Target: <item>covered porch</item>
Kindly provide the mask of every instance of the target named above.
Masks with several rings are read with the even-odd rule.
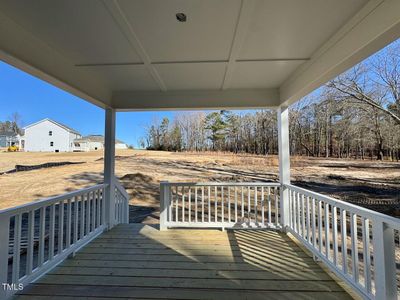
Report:
[[[400,223],[397,219],[292,185],[290,181],[289,106],[323,84],[400,36],[400,2],[394,0],[314,1],[208,1],[206,6],[203,1],[170,1],[148,2],[115,0],[111,1],[0,1],[0,59],[103,108],[105,113],[104,183],[85,189],[0,211],[0,267],[1,299],[12,297],[31,299],[85,297],[90,298],[203,299],[233,298],[237,299],[258,298],[342,299],[351,296],[336,282],[341,281],[357,295],[367,299],[397,299],[397,271]],[[160,182],[160,223],[158,227],[129,224],[129,196],[115,177],[115,139],[116,111],[169,110],[243,109],[276,109],[278,123],[279,161],[279,182],[232,183],[186,182]],[[336,276],[336,281],[314,261],[321,263]]]
[[[69,259],[23,290],[15,299],[46,299],[99,298],[116,299],[122,298],[159,299],[266,299],[353,299],[323,269],[292,240],[283,233],[276,231],[254,230],[230,230],[224,231],[212,229],[159,231],[158,227],[140,224],[121,224],[98,237],[76,254],[75,258]]]

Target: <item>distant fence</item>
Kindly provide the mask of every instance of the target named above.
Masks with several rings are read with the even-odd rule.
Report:
[[[84,162],[47,162],[49,163],[45,163],[36,165],[15,165],[15,168],[11,170],[3,172],[0,172],[0,175],[18,172],[25,171],[35,170],[38,169],[54,167],[66,165],[78,164],[82,164]]]

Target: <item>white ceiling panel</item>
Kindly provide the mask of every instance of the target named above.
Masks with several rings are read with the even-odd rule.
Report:
[[[109,83],[110,89],[115,91],[124,90],[152,91],[158,91],[159,89],[158,85],[155,82],[144,65],[120,65],[118,66],[106,66],[84,67],[78,67],[80,68],[89,69],[95,72]]]
[[[155,67],[165,84],[168,90],[191,89],[218,89],[221,87],[225,72],[226,67],[226,63],[187,63],[183,64],[163,64],[155,65]]]
[[[254,15],[248,29],[247,36],[240,52],[239,59],[259,59],[294,58],[309,58],[315,50],[325,42],[330,37],[352,16],[368,1],[366,0],[300,0],[257,0]]]
[[[68,58],[75,64],[138,62],[142,62],[138,56],[118,27],[105,7],[102,1],[92,0],[85,0],[51,1],[47,0],[23,1],[9,1],[1,1],[1,8],[3,12],[7,13],[9,17],[39,38]]]
[[[125,91],[124,97],[118,99],[118,109],[144,107],[140,102],[143,93],[147,95],[147,108],[166,108],[166,102],[162,100],[164,94],[170,101],[169,108],[190,107],[218,107],[218,100],[223,107],[245,107],[245,101],[240,103],[239,98],[256,96],[258,105],[276,105],[279,96],[285,105],[292,103],[327,81],[399,37],[400,28],[399,1],[367,0],[0,0],[0,59],[103,107],[113,106],[115,92]],[[176,13],[184,13],[187,17],[187,22],[179,22],[176,18]],[[133,102],[128,101],[130,96],[134,98]],[[188,106],[187,99],[193,102]]]
[[[263,62],[237,62],[235,65],[231,82],[229,88],[271,88],[278,87],[287,77],[293,71],[304,62],[302,61],[265,61]]]
[[[122,10],[152,61],[158,62],[173,61],[185,61],[224,60],[228,59],[240,8],[240,0],[174,0],[169,1],[161,0],[148,0],[144,1],[136,0],[118,0]],[[187,14],[187,23],[178,22],[175,15],[181,12]]]

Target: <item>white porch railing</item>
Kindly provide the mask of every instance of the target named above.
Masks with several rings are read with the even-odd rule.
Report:
[[[170,227],[190,227],[247,228],[272,228],[281,229],[292,234],[320,260],[358,292],[365,299],[397,299],[396,265],[400,257],[400,220],[389,216],[291,185],[281,185],[277,183],[177,183],[161,182],[161,198],[160,229],[166,229]],[[282,209],[282,188],[288,190],[288,208]],[[281,220],[285,211],[290,215],[285,217],[290,223],[283,229]]]
[[[289,192],[289,226],[288,231],[301,241],[315,256],[326,264],[333,271],[348,283],[365,298],[374,299],[397,299],[396,263],[400,253],[399,242],[400,220],[386,215],[291,185],[283,185]]]
[[[119,182],[118,180],[115,180],[115,219],[117,224],[124,223],[129,223],[129,196],[123,187]]]
[[[280,228],[279,217],[279,197],[280,184],[276,183],[176,183],[162,182],[160,185],[161,192],[160,199],[161,206],[160,219],[160,227],[163,229],[169,227],[203,227],[234,228]]]
[[[33,281],[43,274],[47,272],[70,255],[99,235],[107,228],[107,221],[105,217],[106,204],[104,195],[107,184],[101,184],[92,187],[8,209],[0,210],[0,299],[6,299],[16,292],[20,287]],[[116,180],[115,193],[115,224],[124,223],[129,221],[128,202],[129,198],[122,186]]]

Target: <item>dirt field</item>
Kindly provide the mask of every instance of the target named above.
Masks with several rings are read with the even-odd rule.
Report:
[[[116,174],[132,197],[131,202],[132,221],[158,222],[158,204],[159,182],[163,180],[172,181],[276,181],[278,177],[278,160],[276,156],[237,155],[220,153],[180,153],[134,150],[119,150],[116,154]],[[387,162],[323,159],[300,157],[294,157],[291,162],[292,180],[294,184],[344,200],[394,215],[400,208],[400,162]],[[66,161],[81,163],[42,169],[0,175],[0,209],[10,207],[49,196],[56,195],[102,182],[103,162],[103,153],[98,151],[85,153],[0,153],[0,173],[13,169],[16,164],[29,165]]]

